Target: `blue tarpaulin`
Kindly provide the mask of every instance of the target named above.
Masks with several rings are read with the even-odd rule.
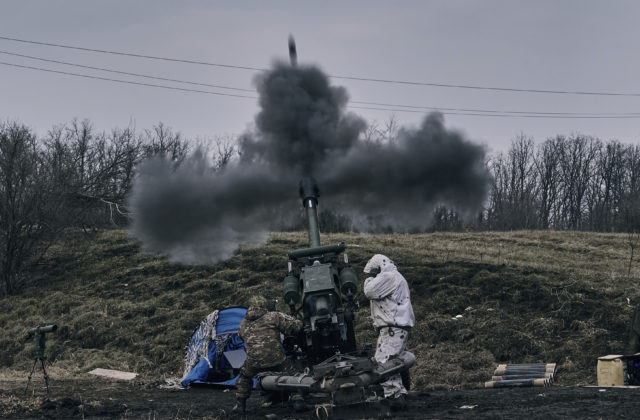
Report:
[[[238,378],[239,369],[233,368],[225,356],[223,352],[237,350],[245,350],[244,343],[237,334],[238,328],[246,313],[246,308],[238,307],[233,307],[218,311],[215,330],[218,341],[224,343],[224,348],[217,351],[216,342],[211,340],[211,336],[203,336],[205,325],[204,321],[194,332],[187,347],[187,360],[191,352],[203,347],[204,340],[209,340],[207,358],[202,357],[182,380],[182,384],[185,388],[191,384],[212,384],[224,386],[234,386]]]

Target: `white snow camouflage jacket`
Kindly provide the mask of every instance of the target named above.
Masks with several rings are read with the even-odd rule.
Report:
[[[392,261],[385,257],[385,261],[379,265],[381,271],[377,276],[367,278],[364,283],[364,294],[370,300],[373,325],[377,328],[389,326],[408,327],[413,327],[415,323],[415,318],[410,299],[410,293],[408,285],[405,278],[399,273]]]

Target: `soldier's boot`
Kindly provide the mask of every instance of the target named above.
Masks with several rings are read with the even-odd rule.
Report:
[[[406,406],[406,398],[405,394],[401,394],[395,398],[393,398],[389,399],[390,407],[393,411],[398,411],[404,409]]]
[[[238,398],[236,402],[236,405],[232,408],[232,412],[236,414],[245,414],[246,412],[246,398]]]
[[[406,370],[400,373],[401,377],[402,383],[405,389],[408,391],[411,389],[411,379],[409,370]]]
[[[266,392],[262,404],[262,408],[266,408],[270,407],[274,405],[281,404],[289,399],[288,393],[280,392]]]

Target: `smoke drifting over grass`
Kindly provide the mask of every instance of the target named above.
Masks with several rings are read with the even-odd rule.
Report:
[[[256,245],[264,242],[272,225],[269,221],[277,219],[277,207],[292,193],[288,189],[295,189],[295,183],[288,185],[263,166],[231,165],[217,172],[212,169],[207,158],[201,152],[196,152],[179,165],[160,157],[145,162],[140,166],[129,201],[136,215],[131,232],[141,241],[146,250],[167,255],[174,261],[189,264],[201,264],[214,263],[228,258],[239,245]]]
[[[185,263],[214,263],[228,258],[239,245],[257,244],[264,241],[269,230],[282,228],[298,216],[297,184],[302,176],[315,176],[322,194],[321,205],[330,204],[342,213],[351,216],[357,229],[366,230],[375,228],[381,223],[399,230],[427,228],[434,205],[442,203],[453,205],[461,211],[474,211],[481,205],[487,193],[489,176],[484,165],[485,149],[470,142],[459,133],[445,129],[442,114],[427,115],[420,127],[400,130],[398,137],[391,143],[366,142],[361,138],[367,124],[361,117],[346,111],[348,96],[344,88],[331,86],[326,75],[314,66],[293,67],[283,63],[275,63],[273,69],[256,78],[260,109],[255,119],[256,129],[241,136],[239,140],[240,159],[215,172],[201,153],[196,153],[176,167],[172,162],[159,158],[146,162],[139,168],[130,199],[130,204],[136,215],[131,231],[149,250],[169,255],[173,260]]]

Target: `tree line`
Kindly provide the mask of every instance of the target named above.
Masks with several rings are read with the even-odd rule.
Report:
[[[125,199],[131,188],[136,165],[146,158],[161,155],[179,164],[195,146],[209,151],[215,165],[219,167],[232,158],[236,148],[229,137],[218,137],[209,141],[191,142],[161,123],[150,129],[136,131],[134,127],[98,132],[88,120],[75,121],[54,127],[42,138],[37,138],[29,127],[15,122],[0,122],[0,295],[15,292],[23,282],[24,267],[39,257],[64,230],[73,227],[89,231],[97,228],[126,226],[129,216],[125,204]]]
[[[492,176],[492,183],[487,205],[478,223],[482,228],[494,230],[531,229],[577,230],[611,232],[628,232],[637,230],[640,200],[640,145],[627,145],[615,140],[605,142],[595,137],[582,135],[556,136],[536,145],[531,137],[521,135],[512,141],[510,149],[491,157],[487,164]]]
[[[637,233],[640,228],[640,145],[622,143],[616,140],[605,142],[595,137],[577,134],[570,136],[557,135],[537,145],[531,137],[522,134],[512,141],[509,150],[489,156],[486,163],[492,180],[486,205],[475,217],[462,216],[453,209],[443,206],[434,210],[432,230],[460,230],[464,229],[491,230],[547,229]]]
[[[28,126],[13,122],[0,122],[0,294],[12,293],[20,287],[25,265],[37,259],[64,229],[72,227],[89,231],[98,228],[125,227],[130,218],[124,201],[131,188],[137,164],[148,157],[160,155],[179,164],[197,146],[211,157],[211,170],[218,170],[239,155],[234,137],[222,135],[206,141],[191,141],[161,123],[149,129],[136,130],[133,126],[98,132],[88,120],[75,121],[54,127],[39,139]],[[440,206],[431,213],[428,230],[505,230],[528,229],[584,230],[614,232],[637,232],[640,225],[640,145],[628,145],[614,140],[606,142],[594,137],[581,135],[555,136],[537,145],[531,137],[521,135],[513,140],[509,149],[488,157],[486,164],[492,180],[485,207],[475,215],[462,215],[450,207]],[[321,230],[326,232],[350,230],[350,220],[336,211],[325,209],[320,215]],[[387,126],[368,130],[366,141],[392,141],[397,130],[393,118]],[[302,219],[299,228],[304,229],[306,225]]]

